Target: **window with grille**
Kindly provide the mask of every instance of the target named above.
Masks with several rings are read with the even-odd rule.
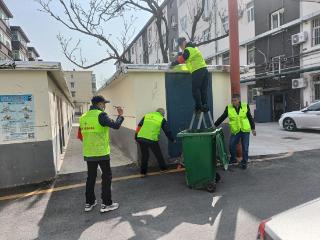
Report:
[[[254,21],[254,3],[253,1],[248,3],[246,9],[247,7],[247,14],[248,22],[250,22]]]
[[[222,65],[229,65],[230,63],[230,59],[229,52],[225,52],[227,53],[223,53],[222,56]]]
[[[250,65],[254,65],[255,61],[255,46],[254,44],[251,44],[247,45],[247,64]]]
[[[180,20],[181,29],[184,33],[187,29],[187,16],[186,15],[180,18]]]
[[[229,32],[229,20],[228,16],[223,17],[221,18],[222,28],[222,32],[227,33]]]
[[[209,28],[204,31],[203,32],[203,38],[202,36],[203,40],[203,41],[207,41],[210,40],[210,28]]]
[[[318,45],[320,44],[320,18],[319,18],[312,20],[312,40],[313,46]]]
[[[284,20],[284,9],[281,9],[275,12],[270,15],[271,27],[271,29],[274,29],[280,27],[282,24],[283,26]]]
[[[320,75],[319,75],[315,77],[314,78],[314,86],[315,96],[315,100],[320,100]]]

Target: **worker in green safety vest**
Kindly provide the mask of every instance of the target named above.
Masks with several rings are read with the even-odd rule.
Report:
[[[209,110],[207,102],[209,78],[209,74],[207,69],[207,65],[199,49],[191,42],[187,42],[186,38],[182,37],[178,39],[178,44],[180,48],[183,52],[178,56],[177,60],[171,63],[171,67],[181,64],[185,63],[188,70],[191,74],[192,78],[192,93],[195,103],[195,107],[194,109],[196,113],[200,113],[201,111],[206,112]]]
[[[231,155],[229,163],[231,164],[236,163],[236,151],[237,145],[241,138],[242,150],[242,160],[240,163],[242,170],[247,168],[249,149],[250,131],[255,137],[256,135],[255,124],[252,116],[250,110],[249,105],[240,101],[240,94],[233,94],[232,99],[232,104],[228,105],[225,110],[223,114],[219,117],[215,123],[215,126],[219,126],[226,118],[229,118],[229,124],[231,133],[230,142],[230,153]]]
[[[86,198],[85,211],[89,213],[97,203],[94,191],[98,165],[102,172],[101,179],[102,177],[101,194],[102,202],[100,212],[102,213],[115,210],[119,207],[119,204],[112,201],[111,192],[111,185],[112,175],[110,165],[110,156],[109,133],[109,128],[119,129],[124,119],[123,116],[123,110],[119,107],[117,107],[118,117],[115,122],[109,118],[107,114],[104,112],[107,101],[101,96],[94,96],[91,101],[92,105],[89,111],[83,114],[80,118],[80,126],[78,132],[78,137],[83,143],[83,155],[87,165]]]
[[[166,170],[167,168],[166,164],[163,157],[159,144],[159,140],[161,129],[162,129],[168,138],[172,142],[176,142],[171,132],[167,122],[164,117],[165,113],[165,109],[159,108],[154,112],[148,113],[142,118],[137,127],[136,131],[135,138],[140,147],[142,157],[141,158],[141,170],[140,172],[142,177],[145,177],[147,175],[149,154],[149,148],[153,152],[158,162],[159,166],[161,170]]]

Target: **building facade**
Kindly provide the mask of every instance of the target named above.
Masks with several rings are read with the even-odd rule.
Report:
[[[29,47],[27,48],[28,50],[28,60],[31,61],[39,61],[39,58],[40,56],[36,49],[33,47]]]
[[[12,60],[12,52],[11,41],[12,37],[10,28],[9,19],[14,17],[10,11],[2,0],[0,0],[0,61],[3,60]]]
[[[29,57],[29,53],[28,51],[27,44],[30,42],[27,36],[24,32],[20,26],[11,26],[10,29],[11,29],[12,37],[12,47],[13,59],[16,61],[28,61]]]
[[[92,71],[78,71],[72,70],[74,71],[64,71],[65,77],[68,83],[71,94],[75,108],[75,114],[80,115],[89,110],[91,103],[92,95],[93,97]]]
[[[0,168],[0,188],[4,188],[41,182],[53,179],[61,168],[62,162],[62,157],[66,147],[72,126],[73,116],[73,107],[72,100],[69,89],[63,74],[60,63],[50,62],[45,62],[37,63],[31,62],[25,63],[17,62],[15,69],[0,69],[0,81],[1,85],[0,102],[0,157],[1,161]]]
[[[320,3],[311,1],[272,0],[268,1],[262,0],[238,0],[238,10],[240,65],[246,66],[249,70],[241,74],[241,95],[242,101],[247,101],[255,114],[256,120],[262,122],[278,120],[282,113],[299,109],[315,101],[320,99],[320,75],[317,69],[320,55]],[[229,28],[228,3],[224,0],[206,0],[204,12],[198,22],[193,42],[200,43],[212,39],[222,38],[199,46],[208,64],[221,65],[229,65],[229,41],[228,34]],[[201,4],[202,0],[168,0],[163,2],[163,10],[168,22],[169,49],[168,54],[172,61],[178,50],[175,42],[180,35],[189,39],[192,31],[192,25],[194,17]],[[162,55],[157,41],[158,37],[155,21],[151,18],[124,52],[131,63],[140,64],[151,64],[162,63]]]

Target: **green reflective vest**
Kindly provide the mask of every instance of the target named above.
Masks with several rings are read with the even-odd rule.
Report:
[[[237,114],[236,110],[232,104],[228,105],[228,111],[229,123],[232,135],[233,134],[234,135],[240,132],[240,131],[245,132],[250,132],[251,130],[250,122],[249,121],[247,117],[247,113],[248,109],[247,104],[243,103],[242,102],[239,112],[239,114]]]
[[[153,113],[149,113],[144,116],[143,126],[141,128],[137,136],[138,138],[142,138],[147,139],[153,141],[159,141],[159,137],[161,129],[162,123],[162,122],[164,118],[159,112],[151,112]]]
[[[189,56],[187,60],[185,62],[188,69],[190,73],[192,73],[197,70],[202,68],[207,67],[207,65],[200,51],[197,47],[193,48],[194,47],[189,47],[185,48],[189,51]]]
[[[109,127],[104,127],[100,125],[99,120],[99,116],[102,111],[98,110],[90,110],[84,114],[80,118],[80,127],[83,138],[83,155],[86,157],[96,157],[105,156],[110,154],[109,137]]]

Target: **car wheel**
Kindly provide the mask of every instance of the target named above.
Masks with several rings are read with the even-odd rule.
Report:
[[[296,125],[293,119],[291,118],[285,118],[283,122],[283,126],[285,130],[290,131],[296,131],[297,127],[296,129]]]

